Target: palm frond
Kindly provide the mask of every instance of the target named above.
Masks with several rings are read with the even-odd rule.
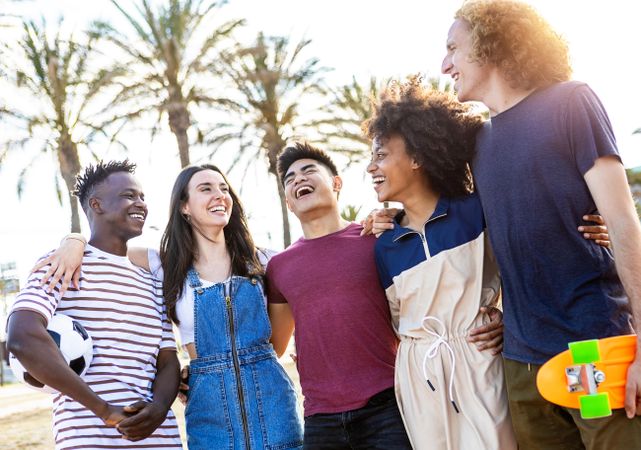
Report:
[[[141,41],[149,43],[152,43],[153,41],[151,37],[141,24],[122,7],[117,0],[111,0],[111,2],[120,12],[129,23],[135,31]],[[144,16],[144,11],[137,7],[138,13]]]
[[[194,72],[201,72],[207,65],[203,64],[203,60],[212,49],[219,45],[222,40],[230,37],[233,32],[239,27],[244,25],[247,22],[243,19],[229,21],[216,28],[216,29],[210,36],[206,38],[197,54],[187,66],[185,73],[190,74]]]

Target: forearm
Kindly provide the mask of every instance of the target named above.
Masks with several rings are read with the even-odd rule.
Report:
[[[618,220],[610,226],[610,232],[616,267],[624,287],[628,296],[634,320],[634,324],[637,335],[641,336],[641,279],[638,274],[641,273],[641,225],[636,217],[627,217]]]
[[[294,323],[290,308],[288,304],[270,304],[268,306],[269,317],[272,329],[272,333],[270,340],[278,357],[280,358],[286,350],[294,330]]]
[[[160,351],[158,358],[157,371],[155,379],[152,387],[153,397],[153,401],[167,410],[169,410],[177,395],[180,379],[180,365],[175,351],[170,349],[165,349]]]
[[[20,320],[20,316],[38,314],[27,311],[16,311],[11,315],[8,326],[8,348],[21,363],[27,371],[39,381],[73,399],[86,407],[99,417],[103,418],[107,412],[108,404],[92,391],[90,387],[70,368],[47,332],[44,323],[36,325],[30,324],[25,324],[24,320]]]
[[[641,271],[641,225],[637,216],[624,169],[618,158],[612,157],[601,157],[595,161],[594,166],[585,173],[584,177],[597,208],[608,226],[617,270],[629,299],[637,335],[641,336],[641,279],[638,275]],[[641,356],[641,345],[638,345],[638,356]]]

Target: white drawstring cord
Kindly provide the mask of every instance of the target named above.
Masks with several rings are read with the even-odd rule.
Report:
[[[428,378],[427,371],[427,360],[436,357],[438,353],[440,345],[444,345],[447,349],[450,356],[452,367],[449,383],[449,398],[456,412],[459,413],[459,410],[454,400],[453,393],[453,385],[456,363],[456,359],[453,350],[445,338],[446,328],[441,320],[432,316],[425,316],[422,321],[422,327],[429,335],[436,337],[436,340],[431,344],[426,353],[423,360],[423,369],[424,377],[431,388],[435,390]],[[441,326],[443,333],[439,334],[427,327],[426,321],[431,320],[436,322]]]

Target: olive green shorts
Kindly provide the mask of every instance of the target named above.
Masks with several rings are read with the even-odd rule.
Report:
[[[623,409],[613,410],[612,416],[599,419],[581,419],[578,409],[565,408],[551,403],[542,398],[536,387],[536,374],[541,366],[523,363],[504,358],[504,370],[512,421],[520,450],[641,450],[641,415],[631,420],[627,418]]]

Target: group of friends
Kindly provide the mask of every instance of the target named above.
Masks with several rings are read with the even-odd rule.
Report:
[[[607,114],[594,92],[584,83],[572,81],[567,45],[541,16],[527,4],[509,0],[469,0],[458,10],[448,35],[442,72],[452,77],[458,98],[425,87],[418,76],[391,83],[374,103],[372,117],[362,125],[373,146],[368,169],[378,200],[400,202],[402,211],[379,210],[363,225],[342,220],[337,201],[344,182],[328,153],[305,142],[291,143],[278,156],[278,174],[289,208],[302,224],[303,237],[279,254],[255,247],[241,202],[222,171],[210,164],[186,167],[177,177],[171,196],[169,219],[158,250],[127,247],[128,240],[141,234],[148,208],[130,162],[97,163],[78,176],[77,195],[90,224],[91,236],[67,235],[59,249],[43,257],[16,299],[8,321],[8,346],[33,376],[61,393],[54,398],[53,426],[57,449],[182,448],[171,406],[180,388],[186,397],[185,419],[189,449],[385,449],[452,450],[641,449],[641,349],[628,371],[625,408],[603,419],[583,420],[578,411],[549,403],[539,395],[534,381],[541,365],[573,341],[639,332],[641,322],[641,238],[641,229]],[[66,364],[45,332],[53,313],[67,314],[83,324],[94,340],[94,361],[81,379]],[[298,415],[295,388],[278,361],[295,333],[296,364],[304,397],[304,422]],[[182,380],[172,330],[172,321],[191,360]],[[480,101],[490,109],[489,121],[476,114],[465,101]]]

